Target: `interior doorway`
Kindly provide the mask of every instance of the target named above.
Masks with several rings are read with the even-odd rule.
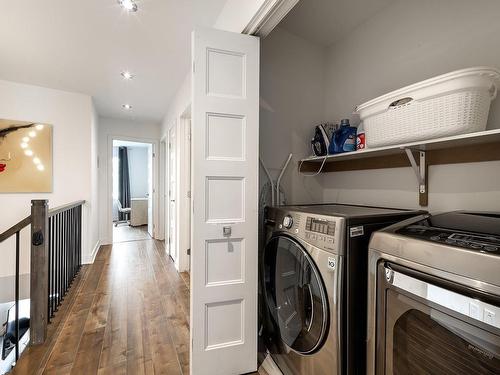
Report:
[[[164,204],[163,208],[165,220],[164,226],[166,250],[175,263],[176,269],[180,272],[190,271],[191,225],[191,113],[189,105],[179,118],[179,122],[170,127],[163,142],[165,151],[164,164],[166,169],[164,183]]]
[[[168,162],[167,187],[168,195],[167,193],[168,231],[167,243],[168,249],[168,253],[175,263],[178,257],[177,234],[177,222],[176,218],[177,210],[176,202],[177,182],[177,166],[176,127],[174,126],[169,129],[168,136],[167,158]]]
[[[133,141],[114,139],[112,145],[112,225],[113,243],[138,240],[147,240],[153,238],[153,144]]]

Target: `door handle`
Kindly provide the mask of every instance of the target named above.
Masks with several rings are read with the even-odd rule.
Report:
[[[175,202],[175,199],[171,199],[170,202]]]

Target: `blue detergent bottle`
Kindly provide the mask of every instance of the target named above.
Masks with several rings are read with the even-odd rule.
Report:
[[[357,128],[350,125],[349,119],[342,119],[339,128],[333,133],[332,140],[329,147],[329,154],[336,154],[345,152],[356,151],[356,142]]]

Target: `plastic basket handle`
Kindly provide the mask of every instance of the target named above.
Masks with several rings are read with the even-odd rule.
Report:
[[[389,104],[389,108],[392,108],[401,106],[407,104],[415,99],[412,98],[410,97],[406,97],[396,100]]]
[[[498,90],[496,85],[494,84],[493,83],[489,91],[490,93],[491,100],[494,100],[496,98]]]

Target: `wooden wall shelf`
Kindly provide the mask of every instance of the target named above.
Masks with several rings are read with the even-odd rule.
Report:
[[[500,129],[484,131],[442,138],[421,142],[416,142],[399,145],[375,148],[370,148],[360,151],[350,152],[322,157],[311,157],[302,159],[299,165],[299,172],[309,174],[318,172],[323,164],[321,173],[332,172],[407,167],[413,167],[417,176],[419,177],[419,200],[421,206],[428,206],[427,170],[430,165],[465,163],[500,160]],[[412,165],[411,155],[413,155],[413,166]]]

